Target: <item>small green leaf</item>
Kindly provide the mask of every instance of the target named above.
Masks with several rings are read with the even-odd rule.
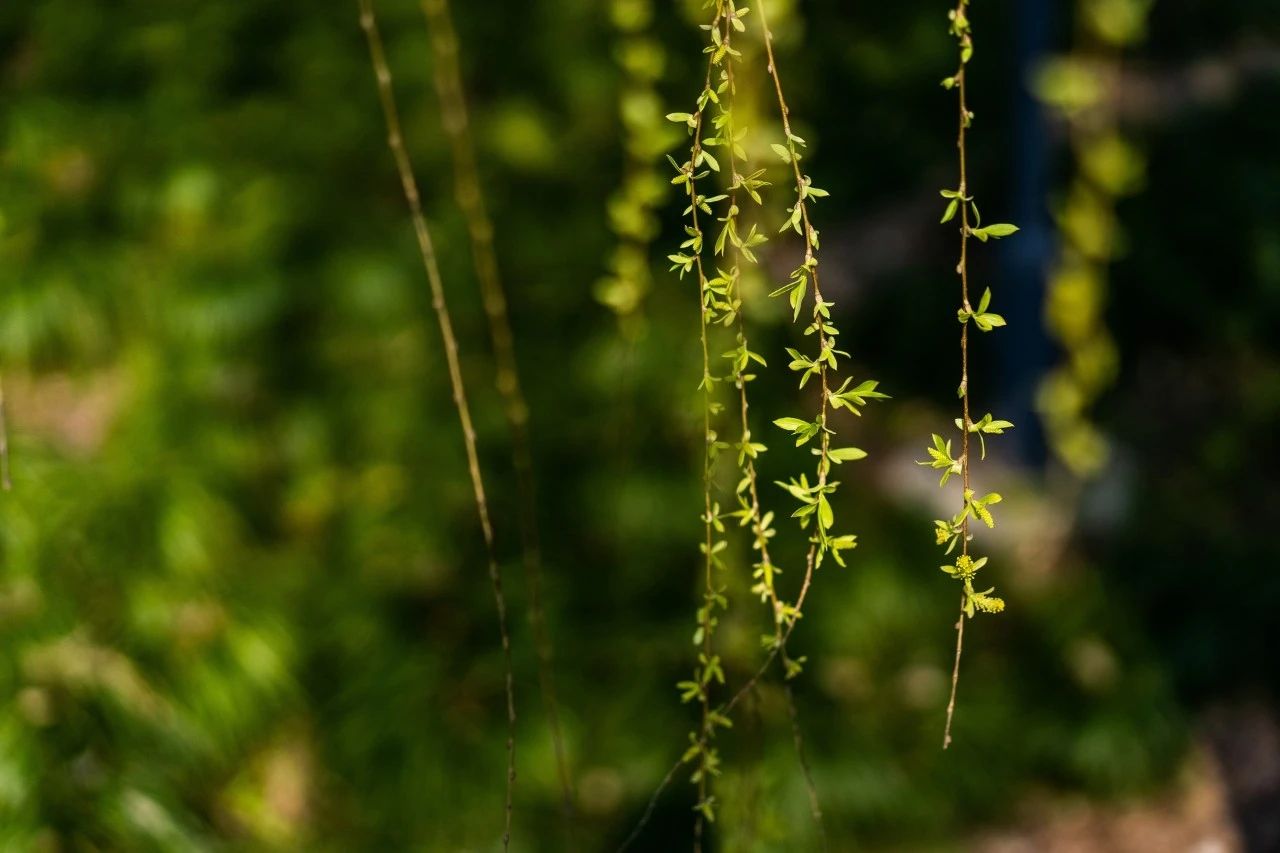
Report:
[[[831,507],[825,496],[820,494],[818,498],[818,515],[820,527],[825,530],[830,528],[834,524],[833,512]]]
[[[1015,225],[1004,223],[998,223],[979,228],[970,229],[971,234],[984,242],[991,238],[999,239],[1015,233],[1019,230]]]
[[[828,457],[838,464],[847,461],[854,461],[866,458],[867,454],[865,451],[855,447],[847,447],[829,450]]]

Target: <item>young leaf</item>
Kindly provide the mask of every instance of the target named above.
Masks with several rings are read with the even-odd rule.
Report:
[[[866,458],[867,454],[864,450],[854,447],[840,448],[832,449],[827,453],[830,459],[838,464],[848,461],[854,461]]]

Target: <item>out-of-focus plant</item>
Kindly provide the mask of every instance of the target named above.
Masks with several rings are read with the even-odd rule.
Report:
[[[595,297],[616,315],[624,339],[633,343],[644,331],[644,301],[652,286],[650,247],[660,228],[656,211],[664,196],[666,184],[658,166],[659,157],[672,146],[671,128],[663,119],[661,100],[655,88],[664,71],[666,56],[662,44],[652,35],[653,9],[652,0],[613,0],[609,11],[616,36],[614,52],[622,77],[618,106],[625,160],[621,184],[607,202],[608,221],[618,241],[608,259],[608,274],[596,283]]]
[[[496,253],[494,228],[485,204],[459,61],[459,42],[447,0],[421,0],[432,44],[433,80],[440,104],[442,124],[449,141],[455,169],[455,198],[464,217],[471,245],[473,265],[480,288],[496,365],[496,386],[501,398],[512,441],[512,461],[515,474],[522,556],[528,600],[528,609],[539,674],[539,683],[552,741],[567,823],[572,823],[574,793],[553,671],[553,649],[542,602],[542,554],[537,516],[537,496],[529,423],[529,409],[522,386],[506,297]]]
[[[985,436],[1000,434],[1014,425],[1008,421],[994,419],[990,412],[977,422],[970,417],[969,334],[970,324],[985,333],[1006,324],[1002,316],[989,311],[992,291],[987,287],[976,307],[971,303],[968,263],[970,237],[985,241],[1007,237],[1019,229],[1005,222],[983,226],[975,197],[969,185],[966,147],[967,133],[975,116],[967,103],[967,71],[975,49],[968,12],[968,0],[960,0],[949,14],[950,32],[957,42],[960,57],[956,72],[942,81],[943,87],[957,92],[959,113],[957,143],[959,180],[957,188],[940,190],[946,204],[940,221],[945,224],[959,218],[960,256],[954,272],[960,277],[961,305],[956,314],[961,325],[961,374],[957,394],[961,401],[962,416],[955,423],[961,434],[959,456],[954,455],[952,441],[934,433],[928,460],[919,463],[942,471],[939,486],[945,486],[951,475],[959,475],[962,487],[962,509],[950,518],[935,521],[936,542],[952,554],[958,544],[961,552],[952,565],[941,566],[943,571],[961,583],[963,588],[956,628],[956,647],[942,748],[949,747],[962,652],[965,618],[972,618],[976,612],[998,613],[1004,610],[1004,600],[993,595],[994,587],[979,592],[974,585],[975,574],[987,563],[987,557],[974,558],[969,554],[971,520],[978,519],[990,528],[996,523],[989,508],[1003,499],[996,491],[980,496],[971,483],[971,435],[977,435],[985,458]]]
[[[1040,98],[1059,113],[1067,127],[1077,170],[1056,213],[1062,241],[1058,257],[1048,278],[1045,321],[1050,332],[1065,351],[1064,363],[1049,373],[1039,388],[1037,403],[1053,453],[1075,474],[1083,477],[1097,473],[1107,460],[1107,441],[1090,418],[1090,410],[1114,380],[1118,367],[1117,347],[1104,322],[1109,264],[1123,251],[1124,239],[1115,211],[1118,201],[1142,188],[1146,165],[1141,151],[1118,125],[1116,94],[1120,83],[1122,54],[1144,38],[1146,18],[1154,0],[1086,0],[1078,5],[1078,46],[1073,54],[1050,61],[1039,72],[1034,86]]]
[[[470,479],[487,555],[489,577],[497,613],[504,663],[507,726],[504,825],[502,840],[504,850],[509,848],[513,813],[513,800],[516,775],[514,673],[501,571],[497,558],[490,513],[478,457],[476,437],[460,366],[459,349],[444,291],[433,242],[422,208],[420,194],[406,147],[392,86],[392,78],[375,18],[372,0],[359,0],[360,22],[366,36],[387,132],[387,144],[393,156],[411,217],[430,291],[432,307],[439,325],[454,402],[463,435]]]

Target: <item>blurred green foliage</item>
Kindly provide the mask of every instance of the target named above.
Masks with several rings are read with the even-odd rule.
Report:
[[[0,498],[0,850],[494,849],[499,833],[503,769],[501,659],[459,438],[410,230],[388,154],[354,4],[46,0],[0,7],[0,354],[12,423],[14,489]],[[1098,414],[1127,460],[1085,496],[1077,534],[1042,570],[1001,575],[1010,610],[972,640],[951,752],[938,750],[955,600],[939,578],[926,496],[899,483],[915,466],[868,468],[841,508],[861,538],[847,570],[826,567],[793,645],[811,661],[796,694],[834,840],[897,849],[954,845],[966,820],[1008,821],[1027,792],[1065,790],[1117,797],[1164,785],[1183,759],[1190,703],[1277,685],[1250,650],[1275,644],[1277,486],[1257,474],[1275,454],[1280,398],[1280,180],[1274,78],[1241,86],[1235,100],[1146,124],[1148,192],[1119,203],[1130,245],[1115,271],[1109,320],[1120,347],[1119,383]],[[631,828],[690,723],[671,686],[688,667],[698,539],[696,299],[685,283],[655,275],[642,334],[625,338],[592,293],[614,243],[604,211],[624,169],[615,40],[606,3],[550,1],[457,8],[466,76],[531,409],[547,555],[547,597],[579,797],[578,846],[611,850]],[[937,85],[952,51],[934,4],[848,4],[813,0],[779,26],[794,102],[826,188],[824,245],[858,244],[860,232],[921,198],[924,229],[952,159],[949,98]],[[857,442],[884,457],[920,442],[955,389],[933,366],[952,362],[950,293],[936,286],[951,248],[944,240],[846,278],[841,329],[899,403]],[[404,116],[457,321],[504,553],[512,570],[518,553],[505,433],[429,75],[426,30],[413,2],[379,4]],[[813,841],[777,686],[764,686],[725,743],[723,849],[808,850]],[[520,720],[516,850],[566,849],[527,621],[514,619]],[[993,193],[1006,177],[1011,2],[990,4],[973,92],[985,142],[971,157]],[[1152,12],[1149,61],[1161,68],[1230,47],[1265,12],[1263,2],[1219,3],[1212,22],[1173,0]],[[656,88],[676,103],[701,62],[684,8],[661,2],[652,30],[669,59]],[[693,794],[683,783],[662,800],[641,849],[672,849],[688,838]],[[731,684],[759,659],[754,605],[721,627]],[[755,333],[761,351],[778,353],[793,339],[782,321]],[[1018,502],[1063,507],[1034,475]],[[1038,540],[1005,543],[1022,567],[1039,564]],[[786,408],[787,382],[758,400],[762,413]],[[780,441],[763,479],[797,464]],[[1205,167],[1203,154],[1226,146],[1233,156]],[[507,573],[522,618],[519,572]]]

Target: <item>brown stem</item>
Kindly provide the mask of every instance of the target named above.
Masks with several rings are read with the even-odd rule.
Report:
[[[951,742],[951,724],[954,712],[958,684],[963,641],[964,624],[965,618],[964,607],[965,599],[962,594],[958,619],[956,624],[957,638],[953,670],[951,681],[951,690],[947,709],[943,745],[944,750],[948,748]]]
[[[472,256],[496,361],[496,386],[504,402],[504,412],[512,437],[512,453],[518,498],[524,574],[529,593],[529,618],[537,657],[539,683],[554,749],[566,821],[571,827],[575,800],[570,764],[567,756],[552,665],[554,650],[547,627],[542,598],[542,557],[536,510],[536,487],[528,421],[529,408],[522,390],[507,302],[495,250],[493,225],[486,209],[458,59],[459,43],[447,0],[422,0],[422,8],[427,20],[433,55],[433,80],[441,108],[443,126],[449,141],[455,168],[455,198],[463,214],[470,239]]]
[[[470,479],[487,553],[489,576],[496,608],[504,658],[507,725],[507,758],[503,842],[504,850],[509,849],[513,811],[513,797],[516,774],[515,755],[515,730],[516,720],[512,658],[501,572],[497,563],[492,526],[476,448],[477,443],[461,372],[457,341],[454,333],[432,240],[423,212],[418,187],[405,146],[392,86],[392,78],[375,18],[372,0],[359,0],[360,22],[367,39],[388,135],[388,146],[394,159],[411,216],[431,294],[433,308],[442,336],[454,402],[462,429]]]
[[[959,172],[959,206],[961,217],[961,232],[960,255],[957,271],[961,279],[962,306],[965,311],[970,311],[967,266],[967,247],[970,234],[968,211],[966,132],[969,122],[966,95],[966,64],[962,56],[960,68],[955,76],[958,92],[959,123],[957,141]],[[962,444],[961,450],[962,508],[966,508],[970,489],[970,395],[968,369],[968,322],[962,324],[960,341],[961,355]],[[951,732],[962,650],[965,599],[962,595],[960,615],[957,624],[957,642],[951,689],[944,730],[943,749],[947,749],[951,741]],[[966,512],[961,521],[961,541],[962,555],[968,555],[970,513]],[[959,0],[955,12],[957,17],[964,15],[967,0]],[[961,51],[965,49],[965,42],[972,39],[966,29],[961,35]]]

